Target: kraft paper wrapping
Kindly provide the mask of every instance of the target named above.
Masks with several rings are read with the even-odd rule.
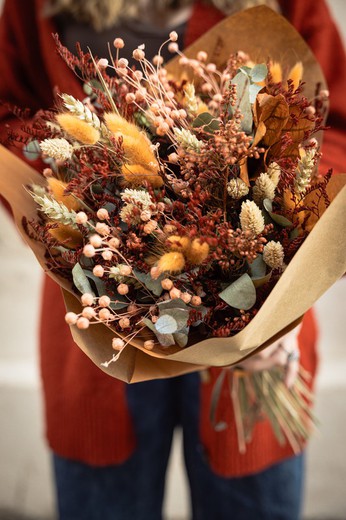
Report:
[[[324,213],[294,257],[256,316],[241,332],[230,338],[212,338],[197,342],[183,349],[178,347],[160,348],[148,352],[143,346],[143,339],[138,338],[125,348],[117,361],[106,368],[100,364],[111,359],[114,352],[111,347],[111,341],[115,334],[104,324],[91,326],[86,332],[71,326],[74,340],[90,359],[103,370],[110,375],[126,382],[136,382],[150,379],[171,377],[200,369],[207,366],[225,366],[237,363],[245,357],[266,346],[296,325],[304,314],[324,292],[346,272],[346,174],[332,177],[328,190],[332,194],[340,189],[332,203]],[[62,288],[67,310],[79,313],[82,307],[71,285],[63,279],[47,271],[44,256],[45,248],[26,234],[22,222],[24,216],[28,219],[37,219],[36,206],[32,198],[22,186],[34,183],[45,184],[45,180],[42,176],[4,147],[0,147],[0,192],[8,201],[12,208],[16,224],[23,238],[31,248],[46,273],[54,279]]]
[[[230,55],[242,51],[248,54],[251,60],[256,63],[265,63],[270,59],[284,65],[286,73],[299,61],[303,63],[304,70],[303,81],[307,83],[304,86],[304,95],[309,98],[315,97],[316,84],[321,84],[321,88],[326,88],[326,82],[320,66],[311,50],[304,40],[291,24],[283,17],[266,6],[258,6],[238,13],[223,20],[216,25],[209,31],[184,50],[184,54],[190,58],[195,58],[198,52],[202,50],[208,52],[208,62],[214,62],[220,70],[226,65]],[[176,56],[165,66],[175,78],[181,76],[187,77],[186,69],[179,64],[180,57]],[[192,71],[189,79],[194,79]]]
[[[111,341],[115,334],[105,325],[93,325],[86,332],[71,326],[74,340],[96,365],[110,375],[126,382],[136,382],[151,379],[169,377],[198,370],[207,366],[225,366],[234,364],[266,346],[299,323],[303,315],[314,303],[346,270],[346,186],[346,175],[331,178],[328,190],[332,198],[339,190],[340,192],[294,257],[255,318],[240,332],[231,338],[216,338],[200,341],[191,334],[191,345],[184,349],[178,347],[158,348],[148,352],[143,346],[143,337],[138,337],[125,347],[117,361],[106,368],[100,364],[110,360],[114,353],[111,347]],[[196,42],[184,53],[193,58],[199,50],[207,50],[210,59],[220,67],[225,65],[230,54],[241,50],[249,54],[252,60],[258,63],[265,62],[269,59],[283,63],[288,69],[298,61],[302,61],[304,67],[305,95],[311,98],[315,93],[316,84],[326,87],[322,72],[311,51],[302,38],[286,20],[266,7],[260,6],[237,14],[224,20]],[[22,222],[24,215],[28,220],[37,219],[36,206],[32,198],[22,186],[32,184],[45,184],[45,178],[4,148],[0,146],[0,192],[11,205],[16,223],[23,238],[29,245],[43,268],[62,288],[67,310],[79,313],[82,306],[71,285],[64,279],[47,271],[44,256],[46,248],[26,235]],[[177,78],[181,72],[177,57],[168,64],[169,71]]]

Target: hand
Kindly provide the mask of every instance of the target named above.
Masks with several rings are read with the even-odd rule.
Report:
[[[249,371],[259,371],[268,370],[276,366],[286,367],[286,372],[284,381],[288,389],[292,387],[296,379],[299,368],[299,362],[300,354],[298,346],[298,335],[302,324],[300,324],[278,340],[273,343],[258,354],[245,360],[237,365]]]

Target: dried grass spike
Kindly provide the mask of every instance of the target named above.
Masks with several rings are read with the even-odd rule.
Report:
[[[137,186],[143,185],[145,181],[151,184],[155,188],[160,188],[163,184],[163,179],[156,172],[149,169],[139,164],[126,164],[122,166],[122,173],[125,179],[128,183],[132,185]]]
[[[244,232],[248,231],[255,235],[260,234],[264,229],[265,224],[264,222],[264,218],[260,209],[254,201],[247,200],[242,203],[240,217],[241,228]]]
[[[75,116],[67,113],[61,113],[56,116],[57,121],[63,130],[72,137],[83,144],[92,145],[99,141],[100,137],[99,131],[91,125]]]
[[[209,254],[210,249],[208,243],[201,241],[198,237],[192,241],[190,248],[185,253],[187,258],[192,264],[199,265],[203,263],[207,258]]]
[[[50,189],[55,199],[59,202],[61,202],[70,210],[78,211],[81,207],[79,202],[73,195],[69,195],[65,194],[65,190],[68,184],[60,181],[54,177],[50,177],[47,181]]]
[[[157,264],[158,269],[161,273],[166,272],[175,273],[173,272],[178,272],[182,271],[185,265],[185,259],[182,253],[178,252],[170,252],[164,254],[159,260]]]
[[[303,66],[302,62],[297,62],[292,68],[289,73],[287,78],[288,80],[292,80],[293,84],[293,89],[294,91],[298,88],[303,76]]]

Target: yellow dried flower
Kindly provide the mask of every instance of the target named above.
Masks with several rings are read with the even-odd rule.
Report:
[[[122,136],[126,135],[135,139],[139,139],[143,134],[135,124],[131,123],[124,118],[119,115],[115,113],[104,113],[104,118],[107,128],[116,136]]]
[[[190,239],[187,237],[182,237],[177,235],[173,235],[169,237],[166,239],[171,250],[176,251],[186,251],[186,250],[190,245]]]
[[[247,200],[242,203],[240,215],[240,220],[241,228],[244,232],[248,231],[255,235],[259,234],[263,231],[264,227],[264,219],[261,211],[254,201]]]
[[[57,241],[61,243],[66,247],[70,249],[75,249],[81,246],[82,242],[82,234],[71,226],[70,225],[58,224],[57,226],[49,230],[49,232]]]
[[[122,166],[122,173],[125,179],[129,184],[134,185],[141,185],[144,180],[150,183],[154,188],[160,188],[163,184],[163,179],[154,171],[139,164],[126,164]]]
[[[84,144],[92,145],[99,141],[100,137],[100,132],[90,124],[80,119],[76,116],[66,113],[61,113],[56,116],[57,121],[63,130],[78,141]]]
[[[53,194],[54,198],[59,202],[61,202],[70,210],[78,211],[81,207],[80,202],[72,195],[65,195],[65,191],[67,184],[53,177],[49,177],[47,181],[50,189]]]
[[[208,107],[204,102],[200,101],[199,101],[197,110],[196,114],[197,116],[205,112],[208,112]]]
[[[263,259],[266,264],[273,269],[277,269],[283,267],[284,256],[284,252],[283,247],[280,242],[270,241],[264,246],[263,255]]]
[[[261,173],[257,179],[256,178],[255,184],[252,191],[254,200],[256,204],[261,205],[264,199],[268,199],[273,200],[275,195],[275,186],[267,173]]]
[[[200,265],[205,261],[209,254],[210,249],[208,243],[202,242],[199,238],[195,238],[192,242],[190,247],[185,254],[188,260],[193,264]]]
[[[249,188],[245,182],[242,179],[238,178],[233,178],[228,182],[227,187],[227,191],[230,197],[237,200],[243,197],[249,193]]]
[[[274,62],[270,64],[269,68],[272,79],[274,83],[278,83],[282,82],[282,68],[279,62]]]
[[[139,136],[136,138],[126,135],[122,135],[123,141],[123,146],[125,153],[125,158],[127,163],[134,164],[140,164],[153,171],[154,172],[158,172],[159,166],[157,160],[151,148],[151,144],[149,140],[143,133],[139,133]]]
[[[303,66],[302,62],[297,62],[292,68],[289,73],[287,78],[293,81],[293,88],[295,91],[298,87],[303,75]]]
[[[126,181],[132,184],[142,184],[144,179],[154,187],[160,187],[164,184],[162,178],[158,175],[159,169],[159,165],[155,155],[151,147],[151,143],[146,134],[135,125],[127,121],[122,117],[114,113],[107,113],[104,117],[108,129],[117,137],[122,137],[126,164],[123,166],[122,171]]]
[[[157,266],[160,272],[178,272],[182,271],[185,265],[185,259],[182,253],[178,252],[170,252],[165,254],[158,260]]]

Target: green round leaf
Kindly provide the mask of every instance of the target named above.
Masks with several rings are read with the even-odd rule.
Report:
[[[268,213],[273,221],[282,227],[292,227],[293,225],[291,221],[290,221],[285,217],[281,215],[272,212],[272,201],[269,199],[264,199],[263,204],[263,205],[265,209]]]
[[[249,264],[250,271],[251,277],[252,279],[257,278],[261,278],[265,276],[266,272],[266,265],[263,259],[262,255],[259,254],[252,263]]]
[[[79,263],[76,263],[72,270],[72,272],[73,280],[74,284],[81,294],[88,293],[94,294],[94,293],[88,280],[88,279]]]
[[[31,161],[34,161],[38,159],[41,155],[41,151],[38,140],[32,140],[23,147],[23,154],[25,158]]]
[[[204,130],[212,133],[213,132],[219,129],[220,123],[215,117],[208,112],[204,112],[204,113],[199,114],[193,122],[192,126],[195,128],[204,127]]]
[[[155,325],[156,330],[161,334],[170,334],[174,333],[178,331],[178,326],[177,322],[172,316],[168,315],[162,315],[164,316],[160,316]]]
[[[256,83],[258,82],[262,82],[266,77],[268,73],[267,65],[263,64],[259,64],[254,66],[251,70],[249,74],[251,78],[252,81]]]
[[[224,300],[227,304],[235,308],[240,309],[247,310],[251,308],[255,303],[256,299],[256,290],[254,285],[249,275],[248,274],[244,274],[234,282],[223,291],[219,294],[220,298]]]
[[[160,312],[160,316],[169,316],[173,317],[176,321],[177,325],[177,330],[180,330],[179,331],[185,327],[186,327],[188,321],[189,315],[189,311],[185,309],[181,309],[177,308],[176,309],[172,308],[173,309],[164,309]]]

